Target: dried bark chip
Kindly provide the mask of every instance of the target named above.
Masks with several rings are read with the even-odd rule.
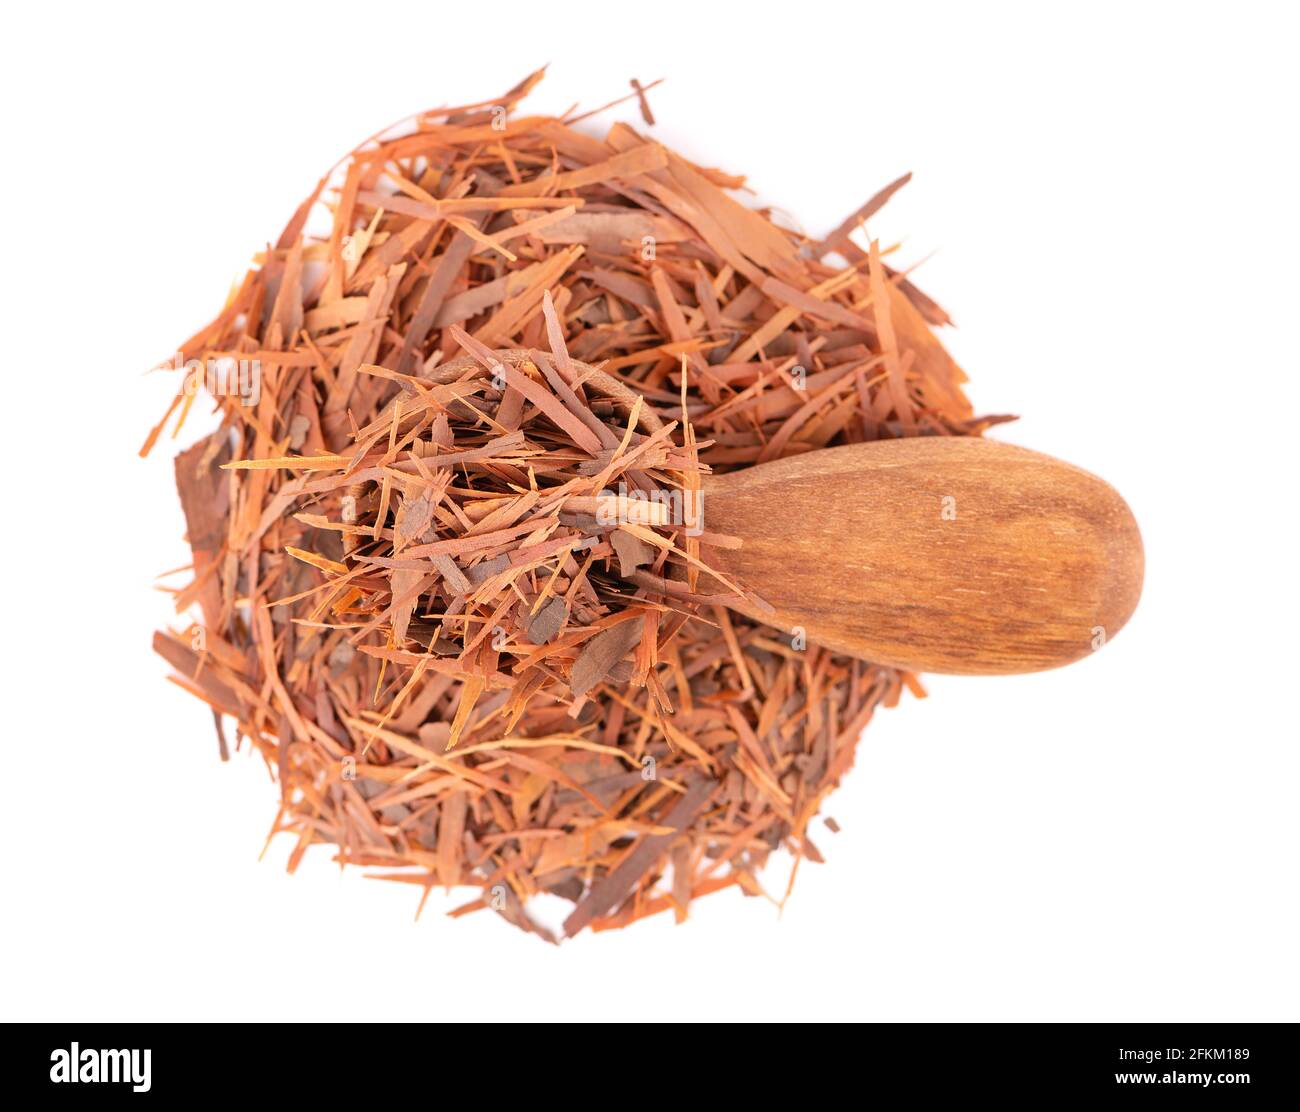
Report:
[[[491,577],[498,574],[510,566],[510,558],[505,554],[483,561],[465,571],[465,577],[474,588],[480,586]]]
[[[629,577],[639,568],[651,562],[654,556],[654,550],[649,544],[623,529],[616,529],[610,536],[610,542],[619,560],[619,574],[624,577]]]
[[[530,642],[540,645],[552,642],[563,626],[567,613],[567,609],[562,599],[552,598],[540,607],[538,611],[527,619],[527,637]]]
[[[625,620],[593,637],[584,647],[573,665],[569,687],[574,696],[584,695],[608,676],[613,668],[628,654],[641,638],[641,624],[634,620]]]
[[[454,594],[459,595],[468,593],[472,588],[474,584],[470,581],[451,557],[445,554],[435,554],[429,557],[431,563],[443,577]]]

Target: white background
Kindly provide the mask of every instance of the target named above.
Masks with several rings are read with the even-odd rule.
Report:
[[[5,522],[0,911],[0,1013],[6,1018],[429,1018],[1298,1019],[1296,628],[1297,209],[1295,31],[1280,5],[1058,5],[565,3],[249,5],[5,9],[3,232]],[[438,895],[415,923],[416,891],[339,874],[323,852],[286,877],[287,841],[257,862],[277,794],[256,758],[220,765],[207,709],[168,684],[148,637],[170,614],[153,576],[187,560],[167,444],[146,462],[134,455],[174,384],[141,373],[216,312],[229,286],[329,165],[357,140],[419,108],[493,97],[546,61],[552,71],[528,103],[535,112],[598,105],[656,77],[657,136],[699,161],[749,175],[756,192],[820,235],[902,170],[917,176],[869,228],[923,266],[916,278],[959,322],[944,338],[969,372],[977,410],[1024,415],[997,435],[1078,463],[1118,485],[1143,525],[1148,559],[1146,594],[1130,627],[1098,655],[1057,673],[1002,679],[928,678],[932,698],[879,714],[828,811],[844,829],[817,838],[830,863],[805,867],[786,913],[732,891],[697,902],[683,928],[665,918],[550,948],[485,914],[451,922]]]

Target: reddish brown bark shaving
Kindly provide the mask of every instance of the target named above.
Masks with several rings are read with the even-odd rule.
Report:
[[[296,835],[291,870],[311,844],[329,845],[337,859],[419,887],[473,885],[482,894],[460,912],[484,908],[553,941],[528,915],[528,898],[546,891],[574,902],[565,933],[620,926],[732,885],[758,895],[758,874],[776,848],[820,860],[807,830],[825,798],[851,766],[859,734],[878,704],[892,705],[914,677],[828,653],[728,611],[740,588],[708,571],[688,508],[703,475],[831,445],[901,435],[969,435],[982,431],[961,390],[965,377],[929,329],[943,312],[849,234],[902,183],[891,185],[822,242],[807,241],[726,193],[743,180],[693,165],[622,123],[598,138],[562,119],[516,114],[537,73],[497,102],[425,113],[406,135],[358,147],[331,183],[319,185],[214,321],[185,344],[184,359],[245,361],[257,389],[215,389],[222,430],[178,457],[177,478],[194,554],[194,583],[177,592],[178,611],[198,603],[202,623],[154,642],[186,688],[236,723],[281,781],[281,807],[272,831]],[[332,208],[332,230],[312,239],[308,219],[319,200]],[[654,122],[642,85],[631,83],[645,122]]]

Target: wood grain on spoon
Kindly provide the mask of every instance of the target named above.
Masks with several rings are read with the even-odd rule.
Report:
[[[1126,503],[1111,486],[1079,468],[1025,449],[978,438],[932,437],[867,443],[822,450],[706,479],[702,509],[706,531],[743,538],[741,548],[707,548],[707,560],[775,607],[775,615],[738,607],[758,620],[789,630],[801,626],[810,642],[866,659],[918,671],[975,674],[1023,673],[1057,667],[1087,655],[1121,630],[1137,604],[1143,577],[1143,550],[1137,525]]]

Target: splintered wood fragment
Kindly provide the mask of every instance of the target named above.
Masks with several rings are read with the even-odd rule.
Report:
[[[350,461],[348,457],[336,455],[324,455],[311,457],[286,457],[236,460],[221,465],[226,469],[262,471],[267,470],[290,469],[300,471],[336,470],[347,466]]]
[[[857,210],[850,215],[817,245],[817,257],[821,257],[827,253],[838,249],[848,242],[850,234],[881,209],[894,194],[911,180],[912,174],[907,172],[877,192]]]
[[[406,639],[407,631],[418,601],[416,589],[425,577],[420,570],[398,569],[393,572],[391,580],[391,587],[393,598],[392,629],[394,641],[399,644]]]
[[[199,441],[176,457],[174,469],[177,488],[186,522],[188,537],[193,556],[196,583],[202,584],[198,596],[206,626],[215,629],[221,612],[222,602],[218,582],[209,574],[227,533],[226,515],[229,507],[229,489],[227,479],[220,469],[229,457],[229,448],[225,437],[218,433]]]
[[[444,578],[454,595],[460,595],[468,593],[474,585],[466,576],[452,558],[448,555],[439,553],[430,556],[429,561]]]
[[[642,118],[647,125],[654,126],[656,122],[646,97],[646,90],[637,79],[633,78],[630,83],[636,94],[638,101]]]
[[[545,174],[531,182],[505,188],[500,192],[507,197],[522,197],[544,190],[557,193],[614,180],[629,179],[664,168],[667,164],[667,151],[657,144],[647,143],[590,166],[553,176]]]
[[[285,551],[294,558],[320,570],[338,574],[345,574],[349,569],[345,564],[327,558],[317,553],[307,551],[287,545]]]
[[[672,843],[677,834],[669,833],[643,838],[608,875],[596,884],[584,899],[566,919],[563,925],[566,936],[575,936],[595,918],[611,911],[620,905],[643,875],[651,869]],[[690,785],[665,818],[663,824],[676,832],[686,829],[705,806],[718,785],[714,780],[700,778]]]
[[[431,491],[425,489],[417,498],[404,500],[397,512],[394,523],[394,531],[399,541],[408,542],[422,535],[428,527],[433,517],[434,499]]]
[[[671,524],[671,505],[666,501],[655,501],[623,495],[601,495],[597,496],[575,496],[565,500],[563,508],[574,513],[590,514],[599,522],[608,524],[623,523],[638,525],[661,526]]]
[[[207,715],[233,720],[232,748],[251,747],[278,779],[276,829],[292,837],[291,868],[315,845],[328,845],[339,865],[376,868],[393,883],[474,889],[458,915],[486,909],[546,942],[559,940],[529,916],[530,900],[543,893],[572,903],[565,934],[619,928],[733,886],[753,895],[778,848],[817,860],[807,827],[853,764],[859,735],[877,709],[925,692],[912,674],[832,653],[774,622],[777,612],[721,566],[742,542],[700,512],[700,492],[732,472],[824,448],[912,436],[974,437],[1001,418],[976,416],[962,390],[967,379],[935,331],[948,315],[859,230],[908,179],[894,180],[819,241],[746,204],[741,175],[695,164],[641,133],[655,119],[640,81],[608,105],[559,118],[520,111],[541,70],[501,95],[422,113],[359,144],[333,173],[307,177],[307,195],[269,247],[250,232],[254,263],[210,321],[183,341],[178,363],[234,364],[236,380],[199,406],[186,380],[146,439],[142,455],[212,411],[215,430],[176,457],[175,476],[192,560],[173,601],[192,624],[155,635],[154,648]],[[594,117],[619,105],[636,126]],[[799,513],[824,513],[814,498]]]
[[[205,662],[202,655],[174,637],[159,631],[153,636],[153,649],[210,702],[214,710],[237,715],[241,713],[241,699],[237,692],[220,677],[219,670],[211,666],[205,667]]]

